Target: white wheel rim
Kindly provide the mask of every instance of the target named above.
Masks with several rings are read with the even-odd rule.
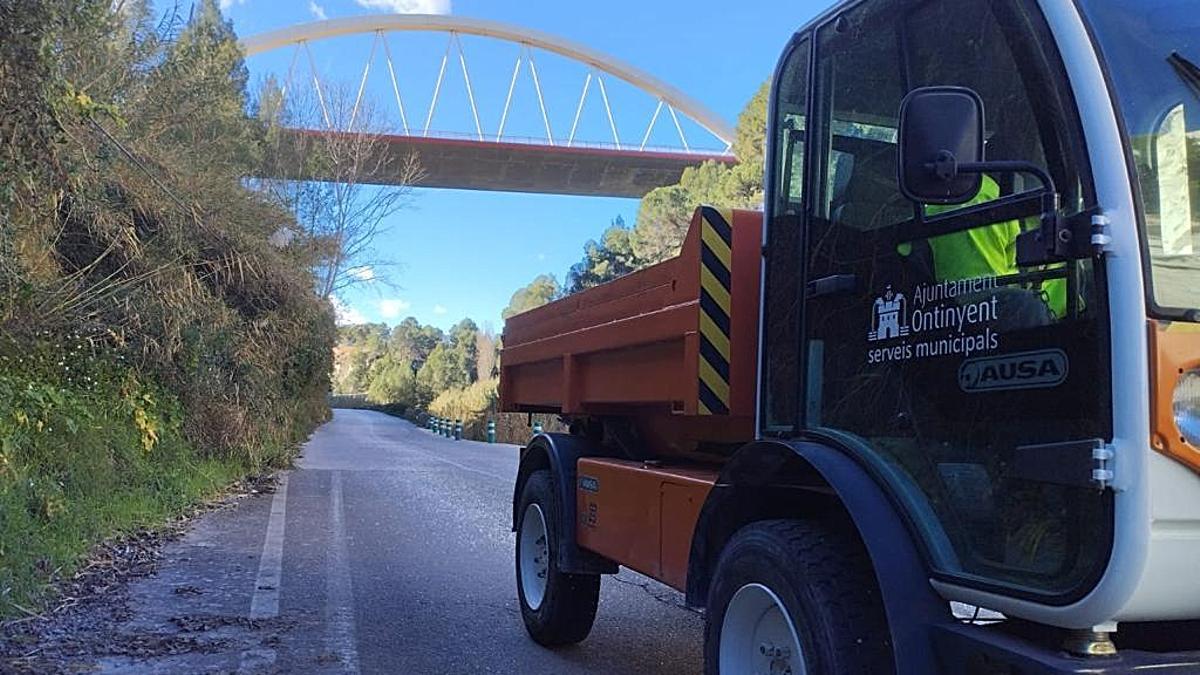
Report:
[[[723,675],[805,675],[806,669],[804,657],[795,627],[783,604],[775,593],[762,584],[752,583],[741,587],[729,602],[721,627],[719,650],[719,672]]]
[[[527,507],[524,514],[518,540],[520,567],[519,571],[524,599],[529,608],[535,611],[541,606],[545,595],[549,565],[548,535],[544,515],[539,505],[531,502]]]

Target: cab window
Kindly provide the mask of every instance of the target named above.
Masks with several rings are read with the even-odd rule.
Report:
[[[924,537],[936,575],[958,582],[1064,603],[1086,592],[1107,561],[1111,536],[1111,494],[1086,484],[1091,469],[1079,460],[1081,449],[1112,435],[1104,279],[1089,261],[1039,268],[1017,266],[1014,241],[1038,216],[1037,181],[1014,175],[986,175],[974,200],[955,208],[915,205],[900,194],[897,182],[897,127],[901,98],[915,87],[953,84],[975,89],[985,101],[987,157],[1036,162],[1055,176],[1067,213],[1083,210],[1092,200],[1082,135],[1060,60],[1034,1],[880,0],[856,5],[816,32],[808,155],[810,177],[802,269],[808,285],[838,278],[829,292],[807,297],[802,322],[803,432],[837,445],[875,465]],[[981,205],[1014,204],[992,220],[979,221]],[[936,233],[920,229],[936,215]]]
[[[802,257],[802,220],[806,162],[807,116],[811,43],[806,37],[793,42],[784,59],[773,92],[774,133],[771,142],[772,154],[777,158],[770,170],[774,202],[768,205],[773,217],[767,231],[766,291],[764,298],[763,400],[761,401],[765,432],[775,434],[793,434],[798,423],[799,403],[798,394],[801,296],[797,263]]]

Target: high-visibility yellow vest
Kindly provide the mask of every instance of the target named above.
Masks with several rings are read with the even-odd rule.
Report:
[[[948,281],[986,277],[997,277],[1015,274],[1019,271],[1016,262],[1016,238],[1022,231],[1021,224],[1015,219],[928,238],[928,242],[933,254],[934,273],[938,281]],[[1057,318],[1065,316],[1067,295],[1065,278],[1042,281],[1041,288],[1044,301]],[[926,205],[926,215],[936,215],[951,210],[995,200],[1000,197],[1000,188],[994,179],[985,175],[979,191],[973,199],[961,206]],[[902,245],[900,253],[907,256],[911,251],[911,247]]]

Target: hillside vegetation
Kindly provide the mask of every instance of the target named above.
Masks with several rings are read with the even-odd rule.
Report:
[[[333,391],[339,394],[366,394],[368,401],[399,414],[428,411],[443,417],[471,418],[494,407],[498,369],[498,339],[488,328],[480,329],[471,319],[464,319],[446,332],[431,325],[422,325],[412,316],[392,327],[382,324],[360,324],[340,327]]]
[[[11,0],[0,18],[0,616],[32,611],[49,579],[66,574],[96,540],[135,527],[152,526],[244,474],[287,463],[297,442],[328,415],[326,403],[335,331],[331,307],[313,291],[318,246],[302,241],[272,246],[271,235],[293,222],[288,210],[244,181],[259,164],[266,131],[255,119],[247,91],[247,74],[234,34],[213,0],[197,1],[189,19],[170,14],[160,22],[147,3],[134,0]]]

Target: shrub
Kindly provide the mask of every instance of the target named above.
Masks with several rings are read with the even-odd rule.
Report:
[[[242,473],[255,468],[241,461],[218,460],[198,451],[182,434],[183,407],[176,398],[159,386],[143,380],[134,370],[100,357],[77,356],[48,371],[38,357],[0,352],[0,361],[8,366],[0,376],[0,561],[0,617],[35,604],[51,579],[69,575],[76,561],[95,541],[132,528],[154,527],[198,499],[212,495]]]
[[[464,388],[449,389],[438,395],[429,405],[429,412],[440,417],[464,421],[464,437],[478,439],[485,437],[487,414],[496,409],[498,398],[498,378],[479,381]]]

